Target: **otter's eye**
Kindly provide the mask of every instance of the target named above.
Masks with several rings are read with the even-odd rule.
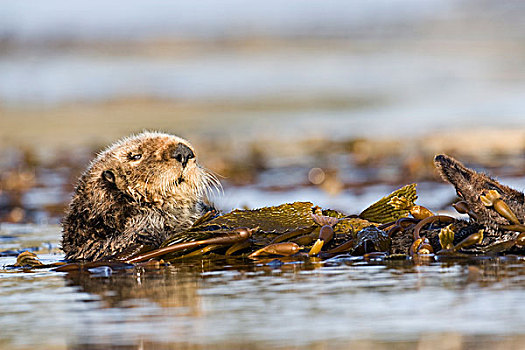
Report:
[[[142,154],[129,154],[128,156],[129,160],[131,160],[136,161],[141,159],[142,158]]]

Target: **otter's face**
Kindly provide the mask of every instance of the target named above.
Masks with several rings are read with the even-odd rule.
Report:
[[[94,171],[100,171],[102,181],[126,194],[137,202],[163,203],[176,201],[181,203],[195,202],[201,200],[205,193],[217,180],[197,164],[195,151],[189,142],[181,138],[172,135],[157,133],[143,133],[134,137],[125,139],[114,145],[100,155],[100,166]]]

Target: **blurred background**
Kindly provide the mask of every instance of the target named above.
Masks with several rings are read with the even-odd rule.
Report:
[[[394,186],[417,181],[426,195],[422,202],[438,209],[448,204],[454,193],[441,191],[431,162],[435,153],[450,152],[475,167],[509,179],[510,183],[525,188],[525,5],[522,1],[436,0],[305,0],[245,2],[240,0],[167,1],[104,1],[74,2],[62,0],[34,1],[0,1],[0,220],[16,222],[58,223],[72,190],[73,183],[95,153],[120,137],[146,130],[159,130],[185,137],[195,145],[201,163],[221,176],[225,194],[213,199],[219,208],[254,207],[301,200],[354,213]]]
[[[45,263],[62,259],[60,222],[78,176],[98,152],[121,137],[147,130],[159,130],[188,138],[197,150],[199,162],[219,175],[225,191],[212,197],[218,209],[252,208],[302,200],[353,215],[396,188],[417,181],[419,203],[438,213],[452,214],[450,204],[456,197],[454,189],[439,179],[432,164],[435,153],[450,153],[476,169],[491,173],[512,187],[525,190],[525,2],[520,0],[263,0],[136,1],[0,0],[0,329],[0,348],[19,349],[144,349],[271,349],[371,348],[384,349],[499,349],[524,347],[523,260],[514,256],[484,259],[468,264],[401,262],[325,261],[268,262],[192,262],[120,272],[101,268],[75,276],[43,270],[10,269],[20,251],[30,249]]]

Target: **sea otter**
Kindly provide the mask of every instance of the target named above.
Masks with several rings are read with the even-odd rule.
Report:
[[[91,163],[78,181],[74,194],[62,223],[63,228],[62,247],[66,255],[66,259],[79,260],[95,260],[117,256],[128,249],[138,245],[157,247],[172,234],[190,227],[202,214],[211,209],[207,197],[210,189],[221,186],[216,177],[197,163],[195,150],[188,141],[173,135],[156,132],[146,132],[122,139],[101,152]]]

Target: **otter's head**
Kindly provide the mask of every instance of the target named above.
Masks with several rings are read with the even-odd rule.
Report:
[[[97,156],[79,180],[75,193],[63,221],[63,232],[62,247],[68,259],[95,259],[105,256],[112,256],[135,244],[145,244],[155,246],[163,242],[173,230],[188,228],[202,213],[207,192],[212,188],[221,186],[215,177],[197,164],[195,151],[189,142],[176,136],[152,132],[146,132],[119,141],[106,149]]]
[[[202,200],[210,188],[218,186],[218,181],[214,176],[198,165],[195,150],[189,142],[176,136],[154,132],[145,132],[138,135],[123,139],[114,144],[102,152],[93,162],[88,172],[87,178],[97,181],[94,187],[98,187],[109,194],[125,197],[126,200],[146,205],[151,204],[161,207],[165,204],[180,206],[192,205]]]

